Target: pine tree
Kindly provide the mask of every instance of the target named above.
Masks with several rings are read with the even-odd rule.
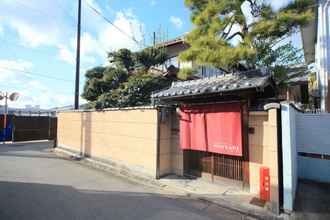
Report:
[[[259,0],[185,0],[185,5],[191,9],[191,18],[194,28],[186,37],[186,41],[192,46],[180,55],[180,59],[186,61],[193,61],[199,64],[207,64],[216,67],[231,70],[236,70],[241,66],[247,69],[251,69],[261,67],[273,67],[279,64],[280,60],[297,59],[293,55],[298,52],[288,44],[281,44],[282,41],[293,33],[298,31],[301,26],[307,24],[313,17],[312,0],[296,0],[288,5],[276,11],[265,1]]]
[[[111,65],[104,67],[96,67],[91,69],[86,72],[86,80],[82,97],[89,101],[89,107],[99,109],[110,107],[121,107],[145,105],[150,105],[151,103],[150,97],[153,91],[168,87],[173,80],[162,76],[152,75],[148,71],[152,66],[161,64],[165,62],[167,58],[164,48],[147,48],[137,52],[133,52],[125,48],[117,51],[109,52],[108,58]]]

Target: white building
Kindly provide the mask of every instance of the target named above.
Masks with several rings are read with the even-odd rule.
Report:
[[[306,27],[302,29],[302,34],[303,44],[305,56],[305,60],[308,65],[315,62],[315,66],[317,73],[317,78],[321,103],[321,110],[324,111],[330,112],[330,96],[329,92],[330,62],[330,14],[329,12],[330,0],[320,0],[316,1],[315,14],[315,19]]]

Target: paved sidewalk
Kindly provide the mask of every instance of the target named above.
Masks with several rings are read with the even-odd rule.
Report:
[[[66,157],[60,157],[52,152],[52,143],[46,142],[38,143],[23,143],[11,145],[0,145],[0,219],[39,220],[77,219],[81,220],[100,219],[121,219],[148,220],[152,219],[161,220],[170,219],[209,220],[213,219],[228,220],[235,220],[252,219],[243,214],[209,203],[179,195],[163,189],[142,184],[101,171],[81,164]]]
[[[214,184],[210,182],[199,179],[198,180],[194,179],[181,178],[175,175],[171,175],[166,177],[159,180],[161,183],[176,189],[179,191],[184,191],[191,194],[193,196],[219,205],[223,207],[229,208],[244,213],[264,219],[275,219],[280,218],[267,210],[266,206],[256,206],[250,202],[256,199],[255,195],[251,194],[248,192],[242,190],[242,188],[236,185],[228,183],[223,184],[219,183]]]

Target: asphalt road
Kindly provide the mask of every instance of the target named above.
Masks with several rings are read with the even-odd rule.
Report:
[[[76,219],[83,220],[102,219],[123,220],[127,219],[142,220],[155,219],[159,220],[172,219],[188,220],[224,219],[248,219],[238,213],[224,209],[214,205],[183,197],[175,196],[170,193],[148,186],[140,185],[104,172],[83,166],[74,161],[58,157],[50,151],[50,143],[28,143],[30,144],[0,145],[0,220],[7,220],[15,219],[24,220],[53,220]]]

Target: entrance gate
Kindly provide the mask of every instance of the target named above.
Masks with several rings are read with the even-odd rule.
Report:
[[[249,186],[248,126],[248,113],[246,103],[238,102],[232,102],[230,103],[222,103],[214,105],[205,105],[201,107],[195,107],[183,109],[184,113],[181,113],[180,130],[180,137],[181,147],[184,151],[184,173],[186,176],[199,177],[210,177],[212,181],[224,177],[233,180],[242,182],[244,187]]]
[[[212,180],[218,176],[228,178],[239,181],[243,181],[243,159],[240,157],[228,156],[215,153],[207,152],[196,151],[184,150],[184,159],[185,175],[190,176],[199,177],[206,176],[210,175]]]

